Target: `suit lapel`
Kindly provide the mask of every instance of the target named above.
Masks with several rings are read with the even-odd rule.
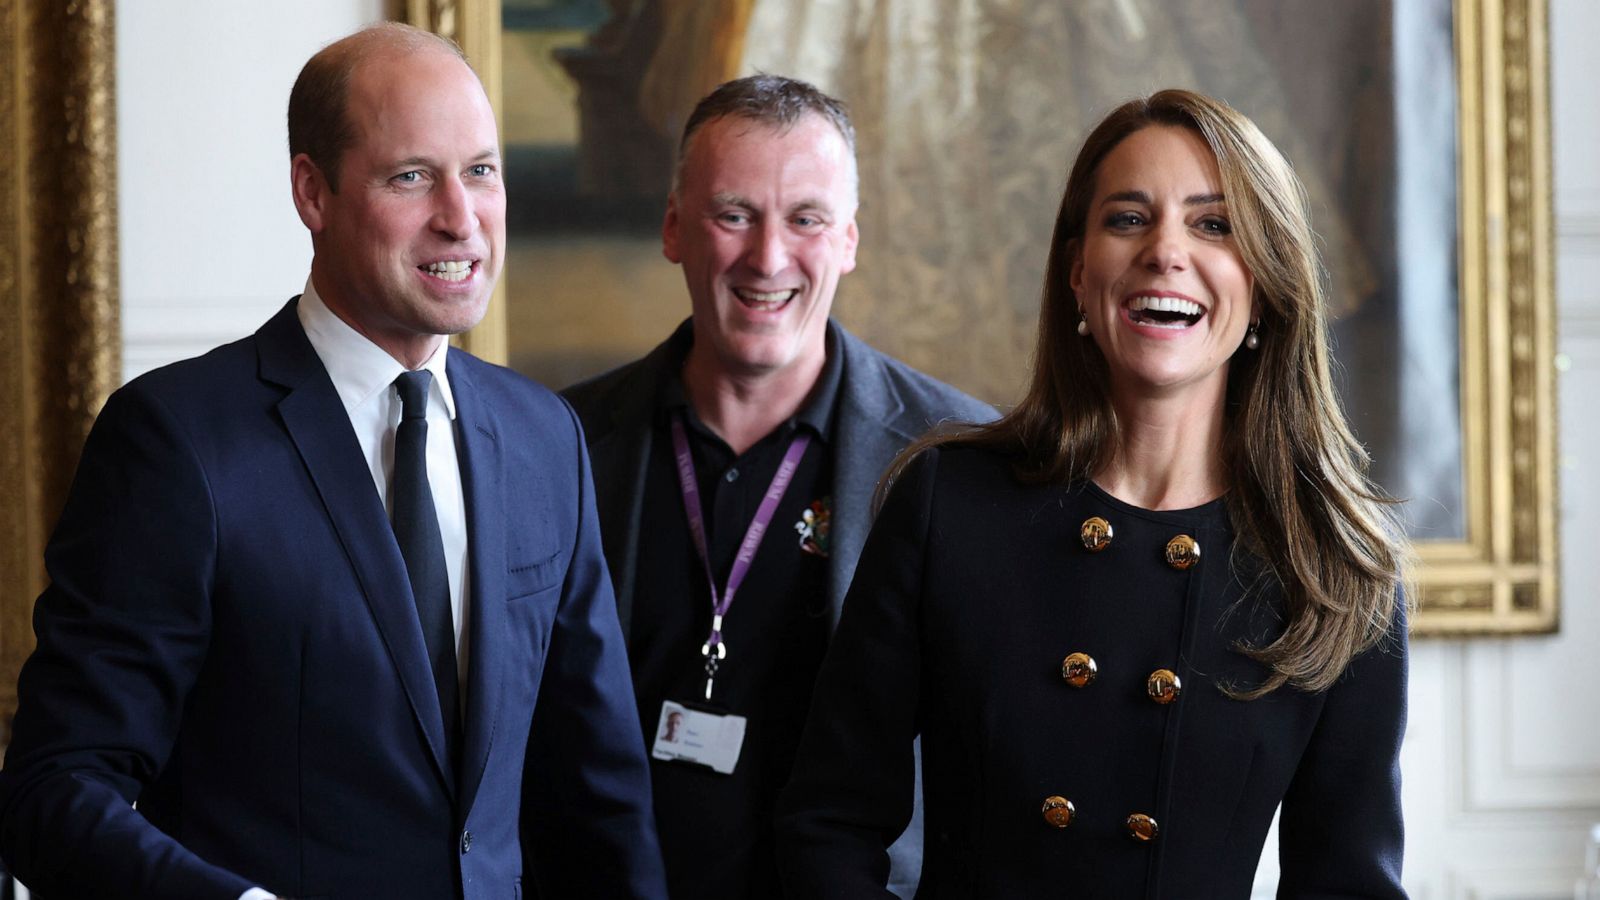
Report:
[[[660,385],[670,374],[675,361],[680,360],[692,338],[691,324],[686,320],[672,337],[658,346],[642,360],[633,373],[614,388],[607,399],[612,410],[611,427],[604,434],[592,436],[589,449],[595,480],[628,485],[626,490],[597,490],[598,517],[607,554],[619,549],[622,559],[608,559],[624,642],[631,641],[631,612],[634,595],[647,466],[653,443],[652,424]]]
[[[415,716],[426,737],[437,772],[453,796],[455,787],[446,758],[442,717],[403,560],[382,502],[375,490],[347,414],[325,370],[302,330],[292,302],[257,333],[262,377],[290,389],[277,407],[289,434],[307,468],[353,568]]]
[[[830,320],[829,325],[830,344],[841,352],[843,364],[839,405],[835,420],[839,436],[835,446],[833,505],[828,587],[829,609],[832,627],[837,625],[846,591],[872,522],[872,498],[878,482],[889,461],[914,438],[896,426],[905,406],[890,382],[878,358],[864,345]]]
[[[448,373],[457,408],[456,434],[466,503],[470,576],[468,685],[464,718],[464,735],[461,774],[461,815],[470,811],[485,771],[501,703],[504,668],[502,661],[507,633],[505,596],[506,552],[503,463],[496,417],[478,392],[466,365],[458,364],[459,353],[452,350],[448,362]]]
[[[652,442],[652,431],[647,427],[640,429],[630,429],[631,435],[616,430],[590,448],[592,468],[596,473],[605,472],[631,486],[626,490],[604,492],[605,501],[597,500],[599,521],[607,539],[603,542],[607,547],[623,547],[622,559],[615,561],[612,568],[619,623],[625,639],[630,635],[631,619],[646,468]],[[620,541],[610,539],[618,532],[624,534]]]

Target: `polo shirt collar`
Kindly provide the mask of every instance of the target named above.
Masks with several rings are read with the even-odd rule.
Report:
[[[826,352],[824,366],[806,401],[789,421],[790,426],[805,425],[826,443],[830,438],[834,411],[842,382],[843,367],[842,354],[835,328],[830,321],[826,334]],[[700,425],[689,404],[682,376],[682,369],[693,343],[692,319],[684,323],[669,339],[670,376],[660,386],[657,403],[658,412],[664,415],[687,409],[692,424]]]

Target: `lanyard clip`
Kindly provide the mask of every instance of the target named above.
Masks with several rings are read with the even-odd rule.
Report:
[[[705,670],[706,674],[705,701],[710,702],[712,695],[715,676],[719,666],[719,659],[725,658],[725,650],[719,643],[718,648],[722,655],[713,655],[709,653],[709,645],[703,648],[706,656]]]
[[[707,657],[709,667],[713,654],[716,660],[726,659],[726,645],[721,635],[723,616],[713,611],[712,629],[707,641],[703,643],[701,650],[702,656]]]

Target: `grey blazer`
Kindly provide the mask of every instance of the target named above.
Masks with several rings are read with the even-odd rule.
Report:
[[[830,319],[827,326],[827,352],[842,354],[843,370],[835,414],[830,568],[827,588],[831,624],[836,627],[844,598],[872,523],[871,501],[878,482],[893,458],[915,439],[942,421],[988,422],[997,417],[994,408],[875,350]],[[562,391],[580,417],[591,456],[603,546],[613,582],[624,636],[630,633],[647,462],[651,451],[653,418],[658,388],[692,343],[692,320],[686,320],[672,335],[643,358]],[[914,894],[921,866],[922,824],[919,780],[916,811],[905,833],[891,848],[892,870],[889,887],[903,898]]]

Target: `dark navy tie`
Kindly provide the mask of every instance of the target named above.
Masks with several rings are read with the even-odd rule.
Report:
[[[458,727],[458,681],[450,590],[439,524],[427,473],[426,454],[427,433],[426,408],[432,373],[423,370],[403,372],[394,383],[402,402],[402,417],[396,433],[392,490],[394,531],[401,551],[404,556],[443,717],[447,751],[454,765]]]

